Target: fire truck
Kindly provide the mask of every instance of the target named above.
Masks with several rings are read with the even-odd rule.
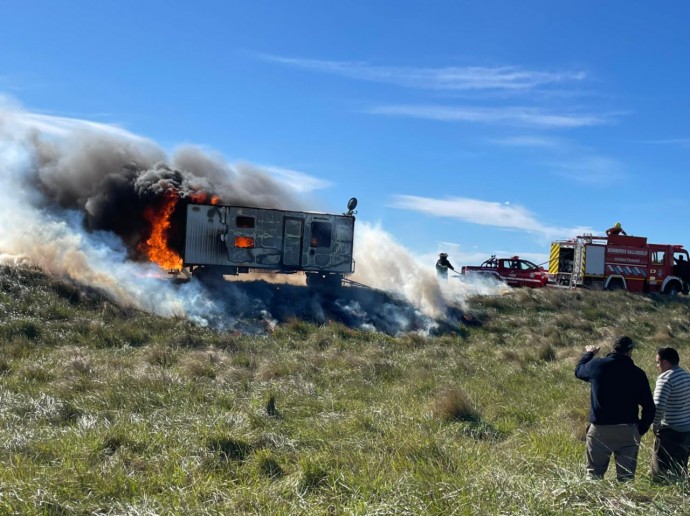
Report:
[[[208,204],[189,204],[186,208],[186,226],[183,259],[183,266],[188,273],[201,279],[252,272],[271,272],[288,274],[298,272],[306,272],[306,280],[309,287],[326,288],[340,286],[346,274],[354,273],[353,247],[356,198],[352,198],[348,203],[348,212],[341,215],[333,214]]]
[[[681,292],[686,295],[690,289],[690,262],[687,250],[681,245],[659,244],[650,244],[645,237],[620,235],[600,236],[587,234],[570,239],[552,242],[549,263],[549,272],[550,284],[558,286],[613,290],[625,290],[638,293],[663,293],[673,295]]]

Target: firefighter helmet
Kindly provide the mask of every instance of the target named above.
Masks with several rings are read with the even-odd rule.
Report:
[[[448,254],[444,252],[443,252],[439,254],[440,258],[447,258],[448,256]]]
[[[621,228],[621,224],[620,222],[616,222],[614,226],[616,229],[620,229]]]

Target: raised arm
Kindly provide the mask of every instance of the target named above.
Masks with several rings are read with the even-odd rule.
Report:
[[[579,379],[585,381],[589,381],[589,369],[588,364],[595,356],[599,351],[598,347],[590,345],[586,347],[585,352],[581,358],[576,366],[575,371],[575,376]]]

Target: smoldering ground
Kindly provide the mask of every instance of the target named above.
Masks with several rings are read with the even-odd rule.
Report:
[[[246,164],[229,164],[219,155],[188,146],[176,150],[170,157],[153,142],[110,125],[27,112],[6,98],[0,98],[0,258],[6,262],[27,261],[52,274],[98,290],[120,304],[137,307],[163,316],[182,316],[217,328],[256,331],[292,317],[321,322],[335,319],[350,326],[394,333],[405,331],[430,331],[462,320],[463,300],[478,289],[458,281],[440,285],[428,264],[422,264],[380,228],[357,221],[355,233],[355,258],[358,270],[352,278],[375,289],[344,288],[338,296],[312,292],[300,284],[277,286],[272,282],[238,282],[210,288],[195,280],[179,285],[172,282],[164,270],[144,257],[141,244],[148,236],[147,208],[156,208],[170,191],[181,199],[200,194],[217,196],[226,204],[283,209],[311,209],[296,191],[258,167]],[[289,277],[287,283],[301,282]]]
[[[221,281],[207,286],[209,295],[218,300],[217,305],[223,307],[222,313],[211,316],[209,322],[214,326],[245,333],[260,333],[271,332],[277,324],[297,319],[319,324],[338,322],[352,328],[384,332],[391,335],[412,332],[424,334],[445,334],[459,331],[459,325],[470,323],[471,319],[460,310],[449,307],[444,319],[435,319],[424,314],[406,300],[381,290],[358,286],[345,286],[339,289],[319,291],[300,285],[270,283],[264,280],[240,281]]]

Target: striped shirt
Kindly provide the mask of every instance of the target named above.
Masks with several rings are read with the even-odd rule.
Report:
[[[654,394],[654,400],[656,407],[655,419],[653,425],[654,430],[666,428],[681,432],[690,432],[690,374],[678,365],[659,375],[657,379]]]

